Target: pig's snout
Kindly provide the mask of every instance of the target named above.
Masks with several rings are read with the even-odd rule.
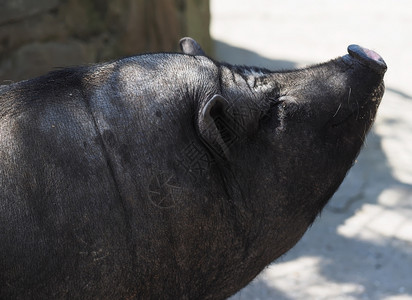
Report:
[[[377,72],[382,74],[386,72],[387,66],[385,62],[381,56],[377,53],[375,51],[364,48],[358,45],[349,45],[348,48],[348,52],[351,57],[356,59],[357,60],[361,63],[376,71]]]

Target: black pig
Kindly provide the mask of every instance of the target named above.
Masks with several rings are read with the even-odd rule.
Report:
[[[145,54],[99,65],[58,70],[38,78],[1,87],[0,93],[0,299],[224,299],[245,286],[266,266],[295,245],[339,186],[362,146],[384,92],[383,77],[387,65],[375,52],[353,45],[348,47],[349,54],[326,63],[294,71],[272,72],[263,68],[236,66],[219,63],[205,56],[199,45],[190,38],[181,40],[182,53]]]

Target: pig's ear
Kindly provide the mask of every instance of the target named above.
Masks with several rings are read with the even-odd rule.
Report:
[[[200,113],[198,119],[198,129],[200,137],[204,143],[216,158],[225,160],[229,160],[229,149],[234,139],[233,133],[234,131],[231,124],[233,124],[233,120],[229,112],[229,103],[222,95],[215,95],[207,101]]]
[[[197,55],[206,56],[205,52],[202,49],[198,43],[193,39],[189,37],[184,37],[179,41],[180,47],[183,53],[191,55]]]

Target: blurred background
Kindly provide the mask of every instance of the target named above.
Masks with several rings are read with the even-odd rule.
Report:
[[[59,67],[105,61],[144,52],[167,51],[173,51],[177,50],[179,39],[184,36],[195,36],[207,52],[213,48],[209,32],[210,14],[209,1],[181,0],[26,0],[0,0],[0,83],[9,80],[13,81],[25,79],[40,75],[54,68]]]
[[[299,243],[290,251],[267,268],[248,286],[230,299],[380,299],[395,300],[412,299],[412,77],[409,73],[412,68],[412,2],[408,0],[290,0],[286,1],[264,0],[99,0],[0,0],[0,85],[36,76],[58,67],[98,62],[144,52],[165,51],[176,51],[179,39],[184,36],[193,36],[211,57],[236,64],[256,65],[275,70],[297,68],[331,59],[346,54],[348,44],[358,44],[378,52],[388,64],[388,70],[385,76],[386,91],[374,126],[365,142],[365,147],[340,188],[321,215]]]

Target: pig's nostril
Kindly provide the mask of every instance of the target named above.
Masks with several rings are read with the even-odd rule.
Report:
[[[358,45],[349,45],[348,48],[348,53],[354,58],[371,68],[380,73],[384,73],[386,71],[387,67],[385,62],[381,56],[377,53],[375,51],[364,48]]]

